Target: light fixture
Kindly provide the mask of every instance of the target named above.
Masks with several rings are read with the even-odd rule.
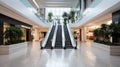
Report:
[[[39,6],[36,1],[37,0],[33,0],[33,3],[37,6],[35,7],[39,8]]]
[[[112,23],[112,20],[111,20],[106,23],[109,25]]]

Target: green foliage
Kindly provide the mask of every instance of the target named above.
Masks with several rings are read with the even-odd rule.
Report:
[[[60,19],[56,18],[58,19],[56,19],[58,24],[60,24]]]
[[[25,42],[25,40],[17,40],[11,41],[7,40],[9,41],[5,42],[5,45],[9,45],[18,43]]]
[[[75,11],[71,10],[73,11],[70,11],[70,19],[72,23],[75,22]]]
[[[100,32],[101,32],[100,28],[98,28],[94,30],[93,33],[96,38],[97,42],[98,41],[100,36],[101,36]]]
[[[120,46],[120,24],[111,24],[110,26],[111,34],[112,38],[113,36],[113,43],[116,44],[118,43]]]
[[[62,16],[64,19],[64,24],[66,24],[68,17],[68,16],[67,12],[64,12]]]
[[[102,34],[103,42],[110,42],[110,37],[111,31],[110,33],[109,25],[103,24],[101,26],[101,30]]]
[[[98,37],[100,32],[100,28],[96,28],[98,29],[95,29],[93,33],[94,35],[94,36]]]
[[[72,19],[71,18],[71,15],[69,13],[68,15],[68,20]]]
[[[66,25],[67,20],[69,24],[69,19],[72,23],[75,22],[75,11],[72,10],[72,12],[71,10],[69,14],[66,13],[68,12],[64,12],[62,16],[64,18],[64,22]]]
[[[119,37],[120,37],[120,24],[112,24],[111,23],[110,28],[112,35],[110,36]]]
[[[52,22],[52,18],[53,14],[54,13],[50,12],[48,14],[48,21],[51,22]]]
[[[62,16],[64,18],[68,17],[68,16],[67,12],[64,12]]]
[[[7,45],[12,44],[24,41],[20,39],[22,38],[21,37],[23,36],[23,33],[21,29],[17,27],[11,26],[12,27],[8,27],[4,33],[4,38],[8,41],[4,43]]]
[[[106,44],[110,44],[111,46],[110,37],[112,37],[118,40],[119,41],[115,41],[119,43],[120,43],[119,39],[120,41],[120,24],[113,24],[109,25],[103,24],[102,23],[101,28],[99,28],[95,29],[93,33],[96,38],[96,39],[93,41],[102,43]],[[113,42],[115,42],[114,39]]]

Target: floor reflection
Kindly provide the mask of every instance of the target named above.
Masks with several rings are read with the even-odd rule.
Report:
[[[120,67],[120,57],[118,56],[110,56],[108,52],[102,50],[94,47],[92,47],[90,43],[81,43],[78,45],[78,49],[77,50],[73,49],[65,49],[67,50],[61,49],[52,49],[54,50],[49,49],[45,49],[41,50],[40,47],[39,43],[34,43],[34,45],[29,45],[27,49],[23,50],[21,50],[13,54],[9,55],[0,55],[0,67]]]
[[[43,60],[41,60],[43,64],[41,66],[45,65],[43,66],[45,67],[69,67],[69,61],[71,61],[71,59],[74,55],[74,50],[72,49],[67,50],[61,49],[56,49],[52,50],[46,49],[48,50],[43,50],[41,56],[42,54],[41,59]],[[45,59],[42,59],[43,58]]]

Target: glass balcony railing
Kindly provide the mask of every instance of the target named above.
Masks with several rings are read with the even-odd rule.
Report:
[[[46,22],[40,15],[37,10],[37,9],[34,8],[28,0],[20,0],[29,10],[33,12],[35,16],[41,20],[42,22]]]
[[[82,20],[82,18],[89,14],[91,10],[97,6],[98,4],[102,2],[102,0],[94,0],[88,8],[82,13],[76,21],[76,22],[80,22],[78,21]]]
[[[92,4],[91,4],[89,8],[93,8],[97,6],[101,1],[102,3],[102,0],[94,0]]]

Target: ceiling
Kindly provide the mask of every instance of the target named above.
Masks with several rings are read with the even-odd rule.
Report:
[[[6,9],[7,10],[2,10],[1,8],[0,13],[1,13],[5,14],[9,16],[17,19],[21,21],[29,23],[40,26],[48,26],[50,25],[45,23],[37,17],[36,16],[34,12],[33,14],[33,10],[32,12],[28,7],[23,4],[21,0],[0,0],[0,5],[3,5],[1,6],[0,7],[5,7]],[[80,21],[77,22],[73,24],[71,24],[71,27],[79,27],[84,25],[90,22],[93,22],[90,20],[93,20],[102,16],[106,16],[104,15],[109,14],[115,11],[120,10],[120,0],[102,0],[99,4],[91,8],[86,9],[85,12],[87,12]],[[77,5],[78,0],[35,0],[39,7],[71,7]],[[28,1],[32,1],[34,0],[30,0]],[[17,16],[20,15],[20,17]],[[101,21],[100,19],[99,21]],[[15,14],[17,15],[14,15]]]
[[[39,6],[40,7],[71,7],[75,5],[74,3],[75,3],[79,0],[35,0],[36,2]],[[32,1],[34,0],[29,0]]]

